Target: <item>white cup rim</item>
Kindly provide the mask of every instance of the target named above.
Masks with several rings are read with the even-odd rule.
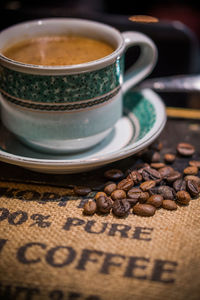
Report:
[[[121,56],[123,52],[125,47],[125,43],[123,38],[120,32],[115,28],[109,25],[96,21],[78,18],[44,18],[31,21],[22,22],[11,26],[5,29],[0,32],[0,62],[3,66],[8,67],[14,70],[18,71],[22,71],[26,73],[37,74],[52,74],[56,75],[80,73],[99,69],[111,64],[115,62],[117,58]],[[53,66],[44,66],[40,65],[28,64],[16,61],[6,57],[1,53],[1,49],[5,48],[6,45],[2,46],[1,39],[7,35],[11,32],[18,32],[23,29],[27,29],[27,32],[31,27],[42,26],[48,26],[52,24],[61,24],[65,25],[74,24],[89,26],[91,26],[93,31],[98,28],[98,30],[107,33],[112,34],[112,38],[114,38],[117,44],[116,49],[110,54],[102,58],[92,61],[80,64],[73,65]]]

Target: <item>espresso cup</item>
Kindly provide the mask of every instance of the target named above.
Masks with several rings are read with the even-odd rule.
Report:
[[[53,18],[20,23],[2,31],[0,35],[0,64],[1,118],[4,125],[23,142],[37,150],[53,153],[62,153],[83,151],[99,143],[110,133],[117,121],[121,118],[123,106],[122,100],[125,93],[137,83],[150,74],[156,62],[157,52],[155,45],[151,39],[142,33],[131,31],[121,33],[113,27],[98,22],[81,19],[67,18]],[[28,39],[40,36],[57,35],[65,35],[63,34],[77,35],[105,41],[113,46],[114,50],[111,54],[96,60],[74,65],[52,66],[45,66],[22,63],[11,59],[2,54],[3,50],[10,45]],[[133,46],[139,46],[141,51],[138,59],[130,69],[124,74],[124,58],[126,49]]]

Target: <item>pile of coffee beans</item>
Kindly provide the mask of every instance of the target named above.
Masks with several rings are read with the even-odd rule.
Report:
[[[107,180],[102,191],[96,192],[94,198],[88,200],[84,205],[83,212],[86,215],[92,215],[96,213],[101,214],[107,214],[111,212],[118,217],[125,217],[132,212],[136,215],[149,217],[154,215],[158,209],[162,208],[168,210],[176,210],[181,205],[188,205],[192,199],[198,198],[200,191],[200,178],[198,175],[200,168],[200,161],[191,159],[195,151],[194,146],[188,143],[179,143],[176,148],[176,153],[166,153],[161,156],[162,143],[157,141],[153,144],[140,155],[142,159],[142,163],[138,164],[124,172],[119,169],[113,169],[107,170],[104,174],[105,179]],[[189,157],[187,166],[180,172],[170,165],[175,162],[178,157]],[[92,191],[87,187],[74,187],[75,194],[83,196]]]

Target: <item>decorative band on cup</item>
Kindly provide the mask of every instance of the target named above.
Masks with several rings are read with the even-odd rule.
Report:
[[[20,107],[32,110],[47,111],[67,111],[71,112],[73,111],[92,108],[93,107],[104,103],[107,102],[117,95],[121,88],[119,85],[118,87],[113,90],[110,92],[100,97],[93,98],[86,101],[81,101],[73,103],[73,102],[64,103],[60,101],[58,102],[60,103],[54,103],[50,104],[50,103],[46,104],[42,103],[37,103],[30,101],[23,100],[12,96],[2,90],[1,91],[3,95],[4,99]]]
[[[119,86],[121,82],[121,75],[123,71],[123,66],[122,57],[114,63],[101,69],[93,71],[90,71],[78,74],[58,75],[36,75],[24,73],[9,69],[3,66],[0,66],[0,88],[11,96],[18,98],[35,102],[41,102],[45,104],[48,104],[52,102],[57,103],[61,100],[66,103],[71,102],[87,101],[87,99],[90,99],[103,96]]]

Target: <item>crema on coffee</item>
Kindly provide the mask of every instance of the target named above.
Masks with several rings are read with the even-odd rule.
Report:
[[[72,65],[79,64],[96,60],[104,57],[110,54],[115,50],[113,46],[106,42],[99,40],[81,36],[69,35],[61,36],[48,36],[36,37],[19,42],[15,44],[11,45],[2,51],[2,54],[8,58],[20,62],[28,64],[50,66],[55,66]]]

